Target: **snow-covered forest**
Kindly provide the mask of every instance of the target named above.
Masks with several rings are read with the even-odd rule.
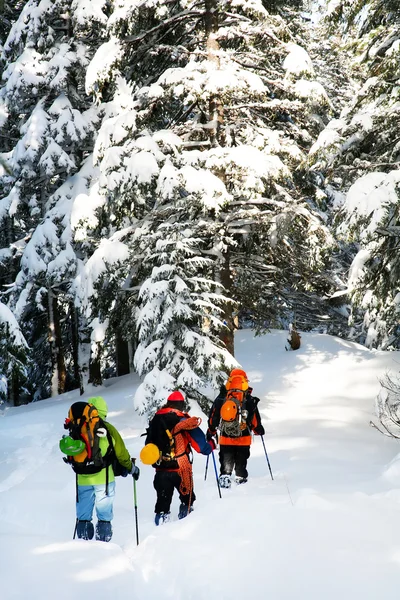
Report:
[[[252,327],[258,334],[294,324],[302,331],[328,333],[384,351],[400,348],[399,225],[400,138],[400,5],[394,0],[1,0],[0,5],[0,150],[0,400],[16,405],[98,385],[108,378],[135,372],[142,378],[134,399],[138,412],[150,412],[173,388],[180,388],[205,407],[208,388],[219,386],[227,370],[235,365],[234,330]]]

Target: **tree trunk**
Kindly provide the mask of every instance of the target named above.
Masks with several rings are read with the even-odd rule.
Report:
[[[20,406],[20,385],[19,374],[18,370],[15,366],[12,370],[11,381],[9,387],[9,400],[13,406]]]
[[[219,53],[220,48],[216,33],[219,27],[218,20],[218,4],[217,0],[205,0],[205,30],[207,38],[207,56],[209,61],[214,64],[217,70],[220,66]],[[220,95],[212,95],[209,101],[209,108],[210,120],[213,125],[210,129],[210,140],[212,145],[224,145],[226,141],[223,128],[224,120],[224,106]],[[220,338],[224,343],[229,352],[234,356],[234,324],[231,303],[227,303],[224,308],[224,312],[223,319],[227,327],[220,335]],[[224,263],[219,274],[220,280],[229,296],[232,288],[232,283],[230,269],[229,248],[224,256]],[[225,183],[225,172],[223,170],[216,175]]]
[[[205,31],[207,39],[207,56],[209,61],[214,64],[216,69],[220,68],[220,64],[218,52],[220,48],[216,35],[218,28],[218,7],[217,0],[205,0]],[[224,143],[225,140],[222,127],[224,119],[224,110],[223,103],[219,95],[211,95],[209,102],[209,117],[210,121],[213,125],[210,129],[210,140],[212,145],[215,146],[219,143]]]
[[[48,291],[48,315],[49,319],[48,328],[48,339],[51,347],[52,369],[51,397],[64,393],[66,380],[66,371],[61,331],[59,311],[58,308],[57,297],[50,288]]]
[[[102,385],[101,364],[101,347],[99,343],[92,342],[92,349],[89,366],[89,383],[95,386],[99,386]],[[95,346],[95,351],[93,351],[93,346]]]
[[[116,334],[116,356],[117,376],[125,375],[130,373],[129,347],[127,341],[122,338],[121,334],[118,331]]]
[[[71,301],[70,306],[71,317],[72,343],[73,371],[75,385],[79,387],[80,395],[84,395],[84,389],[82,373],[79,357],[80,346],[79,339],[79,317],[78,312],[76,308]]]
[[[224,310],[223,319],[227,328],[221,332],[220,338],[224,343],[228,351],[234,356],[234,333],[235,327],[232,303],[225,303]],[[231,297],[232,283],[230,264],[230,254],[228,249],[224,257],[224,263],[220,270],[220,282],[224,287],[228,296]]]

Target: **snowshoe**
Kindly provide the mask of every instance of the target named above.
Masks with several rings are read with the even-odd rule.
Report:
[[[230,475],[220,475],[219,478],[219,484],[221,488],[230,488],[231,486],[231,479]]]
[[[81,539],[86,540],[90,540],[93,538],[94,534],[94,526],[92,522],[87,520],[78,520],[76,528],[76,533],[78,538]]]
[[[237,476],[235,477],[235,481],[238,485],[246,483],[248,481],[247,477],[243,477]]]
[[[193,512],[193,508],[194,507],[190,506],[190,510],[188,511],[188,507],[186,504],[182,503],[181,503],[179,508],[178,519],[182,519],[186,517],[188,514],[189,511],[189,513]]]
[[[155,514],[155,525],[158,526],[161,524],[164,524],[169,522],[170,520],[170,512],[166,513],[162,512]]]
[[[108,542],[111,540],[112,536],[112,529],[111,522],[109,521],[103,521],[99,520],[96,526],[96,540],[101,541]]]

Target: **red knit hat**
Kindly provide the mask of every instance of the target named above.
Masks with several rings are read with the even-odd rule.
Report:
[[[175,401],[184,402],[185,399],[181,392],[177,391],[174,391],[168,396],[167,401]]]

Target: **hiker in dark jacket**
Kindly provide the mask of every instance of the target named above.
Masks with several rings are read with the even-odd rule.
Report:
[[[196,498],[193,488],[192,465],[191,449],[193,448],[198,452],[208,456],[215,448],[214,440],[207,442],[204,433],[199,427],[201,420],[184,412],[184,397],[178,390],[168,396],[166,404],[158,410],[151,420],[147,429],[146,444],[155,444],[161,452],[160,458],[153,466],[156,470],[153,484],[157,494],[157,500],[155,506],[155,525],[168,522],[170,518],[170,508],[175,488],[179,491],[180,505],[178,516],[179,520],[185,517],[193,510],[193,504]]]
[[[239,435],[230,435],[222,426],[223,419],[221,413],[227,397],[227,390],[225,386],[221,387],[219,395],[216,398],[210,410],[208,421],[207,439],[212,439],[220,428],[219,445],[220,474],[219,481],[221,487],[230,488],[231,484],[231,474],[235,471],[235,480],[237,484],[246,483],[248,479],[247,462],[250,456],[250,447],[252,440],[252,432],[257,435],[264,435],[265,432],[261,422],[260,414],[257,406],[260,400],[256,397],[252,396],[252,388],[248,387],[247,376],[245,372],[239,369],[236,369],[231,372],[230,377],[236,372],[241,374],[247,383],[242,404],[243,425],[241,426]]]

